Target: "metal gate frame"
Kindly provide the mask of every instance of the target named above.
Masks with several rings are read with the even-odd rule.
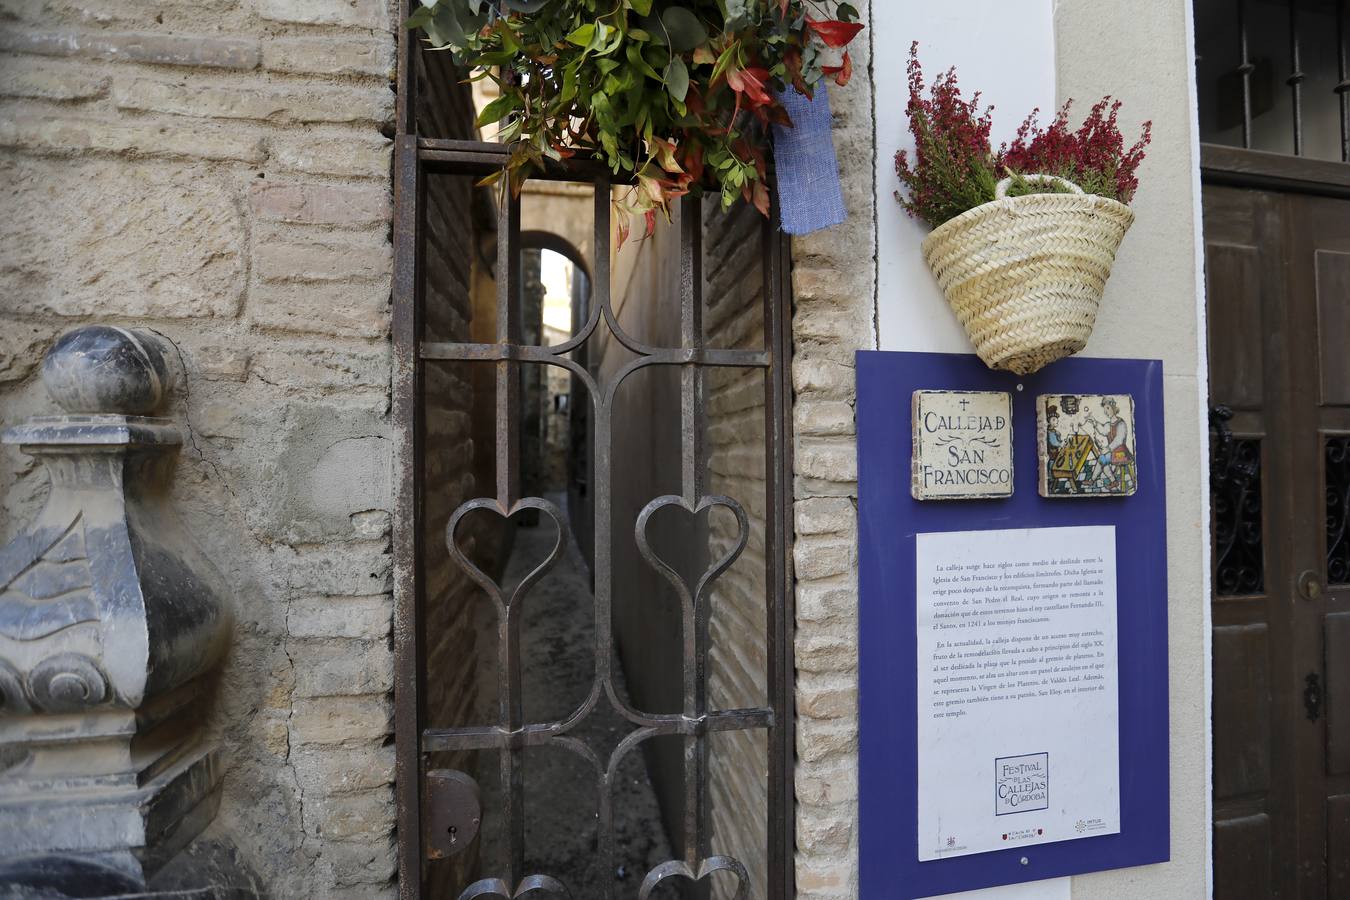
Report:
[[[522,749],[548,741],[588,757],[598,770],[600,854],[613,853],[609,811],[610,779],[620,755],[652,735],[685,736],[685,859],[668,861],[647,875],[640,898],[668,877],[698,878],[718,869],[736,872],[744,887],[747,877],[739,861],[710,855],[707,821],[707,735],[717,731],[753,728],[768,730],[768,897],[794,896],[794,725],[793,605],[791,569],[790,260],[788,241],[778,229],[776,202],[764,234],[765,349],[759,352],[701,347],[702,271],[700,201],[685,197],[681,217],[681,348],[648,347],[624,332],[610,306],[610,172],[594,162],[572,159],[538,177],[595,184],[595,232],[591,307],[588,322],[572,339],[555,347],[522,346],[513,296],[519,282],[519,198],[503,204],[498,218],[497,343],[486,344],[423,343],[423,222],[429,174],[488,174],[501,168],[507,153],[501,144],[421,138],[416,121],[416,39],[400,27],[394,172],[393,409],[399,435],[393,531],[396,783],[400,899],[424,897],[425,754],[451,749],[497,749],[500,753],[505,818],[511,836],[510,872],[468,888],[463,898],[551,886],[549,877],[523,872]],[[586,384],[594,412],[596,483],[595,540],[595,674],[590,697],[564,722],[529,724],[522,721],[519,688],[519,621],[494,583],[478,580],[499,609],[501,722],[492,726],[427,730],[423,712],[425,640],[419,532],[422,526],[423,367],[438,360],[468,360],[496,364],[496,497],[470,501],[454,513],[450,528],[472,508],[492,508],[504,515],[528,506],[555,517],[561,537],[567,523],[545,499],[520,497],[518,455],[519,379],[511,376],[521,364],[560,365]],[[637,519],[641,553],[660,569],[640,530],[647,517],[666,504],[696,510],[720,503],[735,512],[741,528],[740,545],[691,591],[669,569],[663,572],[683,601],[685,710],[678,714],[645,714],[618,699],[610,679],[611,598],[609,460],[609,406],[624,376],[650,365],[678,366],[681,374],[681,495],[654,498]],[[730,566],[746,541],[746,518],[736,501],[704,494],[700,421],[704,366],[752,366],[766,371],[766,568],[769,707],[738,710],[708,710],[706,700],[707,603],[697,603],[714,575]],[[560,355],[585,343],[603,318],[617,340],[637,355],[608,385],[597,385],[586,368]],[[601,693],[635,727],[605,762],[565,734],[602,701]],[[410,0],[402,0],[400,12],[405,19]]]

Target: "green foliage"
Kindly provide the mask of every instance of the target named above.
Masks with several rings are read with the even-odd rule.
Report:
[[[837,65],[827,65],[828,48],[843,49],[861,28],[853,6],[833,0],[424,0],[406,26],[422,30],[431,46],[449,51],[472,78],[491,78],[501,93],[481,112],[478,124],[498,126],[497,138],[512,147],[505,173],[514,189],[547,161],[585,154],[601,158],[618,177],[632,176],[636,183],[619,205],[623,212],[645,214],[648,233],[673,199],[706,186],[718,189],[726,206],[742,196],[768,214],[768,125],[789,120],[775,93],[790,84],[808,95],[826,75],[846,84],[852,67],[846,50]]]

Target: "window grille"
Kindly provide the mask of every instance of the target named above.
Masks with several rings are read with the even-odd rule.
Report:
[[[1347,29],[1350,25],[1350,0],[1195,0],[1197,74],[1201,140],[1207,143],[1327,160],[1350,161],[1350,73],[1347,60]]]

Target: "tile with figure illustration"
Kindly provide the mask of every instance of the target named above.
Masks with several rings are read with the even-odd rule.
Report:
[[[1048,394],[1037,399],[1039,480],[1039,495],[1049,498],[1077,497],[1130,496],[1136,492],[1138,480],[1133,399],[1129,394]]]

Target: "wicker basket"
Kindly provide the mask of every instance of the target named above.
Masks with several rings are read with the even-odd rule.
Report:
[[[1078,186],[1052,175],[1029,175],[1027,180],[1060,182],[1070,193],[1005,196],[1012,178],[1000,181],[994,199],[962,214],[935,228],[922,244],[924,257],[980,357],[989,367],[1026,375],[1082,349],[1089,338],[1117,249],[1135,217],[1128,207],[1118,201],[1084,193]]]

